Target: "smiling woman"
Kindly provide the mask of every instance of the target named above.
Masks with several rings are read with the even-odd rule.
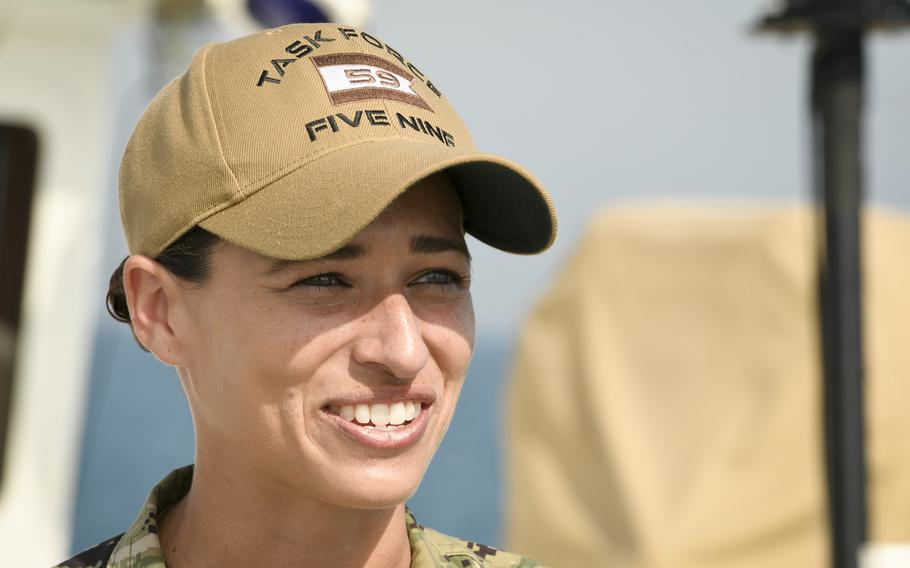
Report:
[[[278,85],[256,81],[258,62],[306,39],[319,53],[353,65],[374,47],[346,27],[294,25],[202,48],[188,71],[161,91],[139,122],[122,159],[120,183],[121,212],[131,254],[113,274],[108,303],[113,316],[130,324],[140,345],[177,370],[191,410],[196,436],[195,464],[174,472],[153,489],[136,522],[125,532],[59,566],[137,566],[193,568],[212,565],[422,567],[455,566],[538,566],[526,558],[439,534],[418,524],[403,505],[418,486],[451,421],[474,346],[474,315],[470,292],[471,267],[465,232],[507,252],[536,253],[548,247],[555,237],[556,219],[547,194],[531,176],[509,161],[475,151],[465,127],[443,97],[404,70],[397,70],[411,82],[409,97],[383,92],[382,81],[353,97],[331,97],[316,65],[301,65]],[[312,117],[353,116],[378,103],[386,116],[420,113],[452,134],[453,145],[443,145],[409,129],[332,127],[333,136],[313,140],[305,127]],[[379,51],[380,65],[397,69],[397,57]],[[347,90],[362,89],[363,73],[352,72]]]

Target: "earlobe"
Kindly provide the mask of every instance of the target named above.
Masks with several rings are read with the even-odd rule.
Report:
[[[171,323],[175,297],[179,292],[179,285],[172,274],[159,263],[148,257],[140,255],[132,255],[125,263],[123,272],[124,290],[126,294],[131,321],[137,339],[164,364],[176,365],[180,364],[177,346],[177,338]]]

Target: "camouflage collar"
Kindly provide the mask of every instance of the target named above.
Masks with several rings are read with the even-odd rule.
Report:
[[[166,568],[158,537],[157,516],[160,511],[165,511],[179,501],[190,490],[194,466],[190,465],[173,471],[152,489],[137,518],[115,545],[106,566],[110,568]],[[447,536],[418,524],[411,512],[407,511],[407,527],[411,550],[411,568],[533,568],[541,565],[528,559],[479,544]],[[64,562],[60,567],[65,568],[72,565]],[[88,564],[71,564],[75,566],[91,566]],[[96,566],[105,566],[102,561]]]

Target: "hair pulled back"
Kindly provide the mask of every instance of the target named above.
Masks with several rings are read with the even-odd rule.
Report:
[[[176,276],[189,282],[201,284],[209,278],[211,257],[214,247],[220,241],[219,237],[200,227],[196,226],[185,233],[154,259]],[[115,320],[132,325],[123,280],[123,271],[126,260],[130,257],[126,257],[112,273],[106,299],[106,306],[109,313]],[[137,342],[143,350],[147,350],[137,338]]]

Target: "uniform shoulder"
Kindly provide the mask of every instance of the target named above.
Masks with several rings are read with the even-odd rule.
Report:
[[[535,560],[520,555],[498,549],[482,544],[447,535],[426,527],[421,527],[422,536],[447,560],[455,566],[473,568],[547,568]]]
[[[69,559],[53,567],[54,568],[103,568],[107,566],[107,562],[116,545],[124,534],[123,533],[111,538],[81,552]]]

